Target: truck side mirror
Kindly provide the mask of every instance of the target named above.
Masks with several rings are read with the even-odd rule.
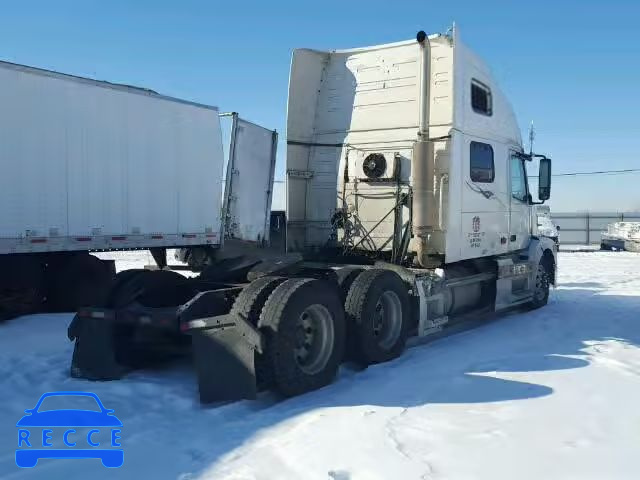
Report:
[[[539,200],[544,201],[550,199],[551,185],[551,160],[547,158],[541,158],[539,165],[539,187],[538,196]]]

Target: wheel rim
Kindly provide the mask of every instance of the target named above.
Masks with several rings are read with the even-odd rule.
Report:
[[[312,375],[316,374],[324,369],[328,362],[333,350],[334,338],[335,334],[334,330],[333,319],[327,308],[319,304],[315,304],[306,308],[298,317],[296,335],[296,347],[294,351],[295,358],[298,365],[301,370],[308,375]]]
[[[373,320],[373,333],[378,339],[378,344],[385,349],[390,349],[397,341],[400,335],[402,327],[402,304],[397,294],[392,291],[384,291],[376,304]]]

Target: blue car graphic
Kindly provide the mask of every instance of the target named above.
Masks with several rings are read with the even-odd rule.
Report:
[[[118,442],[120,430],[116,427],[122,427],[122,422],[113,414],[114,410],[105,408],[96,394],[89,392],[69,392],[52,392],[43,394],[34,408],[25,410],[26,415],[19,420],[16,425],[19,429],[19,446],[25,444],[30,447],[29,436],[30,428],[46,427],[45,428],[65,427],[69,428],[104,427],[111,429],[112,447],[120,447]],[[76,432],[72,429],[65,432],[65,444],[71,448],[45,448],[53,445],[44,444],[46,438],[44,432],[52,432],[43,429],[43,448],[25,448],[16,450],[16,464],[20,467],[34,467],[39,459],[44,458],[72,459],[85,458],[99,458],[104,466],[112,468],[119,467],[123,464],[123,450],[114,448],[107,449],[101,448],[72,448],[76,444],[67,443],[67,432]],[[38,411],[44,400],[49,397],[62,397],[60,396],[77,397],[88,397],[93,398],[101,411],[75,409],[60,409],[45,411]],[[91,446],[98,446],[98,443],[93,443],[91,439],[91,432],[99,433],[99,430],[91,430],[86,439]]]

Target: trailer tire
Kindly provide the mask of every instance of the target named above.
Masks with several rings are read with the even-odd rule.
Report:
[[[528,309],[532,310],[540,308],[546,305],[548,302],[550,286],[550,274],[545,264],[541,261],[538,265],[536,275],[534,293],[533,299],[527,304]]]
[[[136,301],[144,306],[157,308],[177,306],[187,301],[197,293],[190,283],[189,279],[176,272],[167,270],[136,270],[121,271],[117,276],[115,284],[109,295],[109,307],[114,308],[122,308]]]
[[[88,253],[79,253],[68,257],[63,261],[51,263],[51,268],[55,269],[50,276],[49,295],[48,301],[54,310],[68,312],[77,311],[78,307],[91,306],[104,306],[114,278],[108,265],[96,257]]]
[[[128,283],[132,281],[132,279],[140,275],[142,275],[148,270],[142,269],[127,269],[129,270],[124,270],[117,273],[107,298],[106,306],[109,308],[118,308],[123,306],[122,300],[126,295],[122,293],[123,290]]]
[[[247,281],[247,274],[254,266],[260,263],[259,259],[250,255],[241,255],[232,257],[218,259],[215,263],[205,267],[202,271],[199,276],[201,280],[213,282],[236,282],[241,283]]]
[[[174,307],[184,303],[195,295],[196,291],[189,279],[173,271],[161,270],[132,269],[119,272],[116,277],[107,302],[107,307],[114,309],[124,308],[135,303],[152,308]],[[176,332],[165,332],[152,327],[122,323],[115,323],[113,330],[113,341],[115,356],[118,363],[129,368],[138,368],[158,364],[175,357],[176,353],[187,348],[191,337],[181,335]]]
[[[44,266],[39,257],[35,255],[1,255],[0,260],[0,320],[6,320],[20,316],[36,313],[41,309],[46,294],[45,289],[45,283]]]
[[[322,387],[331,383],[336,375],[344,353],[345,329],[343,308],[336,288],[324,280],[305,278],[295,278],[287,280],[276,287],[267,300],[260,316],[259,327],[265,337],[264,365],[275,389],[285,396],[299,395]]]
[[[345,303],[345,308],[350,336],[348,343],[350,347],[349,357],[358,363],[365,365],[379,363],[391,360],[400,356],[404,349],[409,333],[410,306],[407,286],[394,271],[380,269],[371,269],[363,272],[355,279],[349,290]]]

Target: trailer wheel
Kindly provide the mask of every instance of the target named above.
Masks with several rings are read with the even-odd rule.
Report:
[[[108,295],[106,306],[110,308],[117,308],[123,306],[121,300],[124,296],[121,292],[125,286],[134,278],[140,275],[142,275],[148,270],[142,269],[127,269],[129,270],[124,270],[117,273]]]
[[[43,265],[38,256],[28,255],[2,255],[0,259],[0,321],[38,312],[41,308],[45,295],[45,278]]]
[[[197,293],[189,279],[174,271],[162,270],[127,270],[119,273],[116,277],[116,281],[109,295],[109,307],[118,308],[124,307],[134,302],[139,302],[142,306],[159,308],[177,306],[187,301]]]
[[[286,396],[292,396],[315,390],[332,382],[343,358],[345,334],[344,313],[338,293],[332,285],[323,280],[304,278],[288,279],[278,286],[269,297],[260,315],[259,326],[265,337],[264,364],[276,390]]]
[[[213,282],[236,282],[241,283],[247,281],[247,274],[254,266],[261,262],[259,259],[250,255],[242,255],[234,257],[222,258],[212,264],[205,267],[202,271],[199,276],[201,280]]]
[[[545,265],[541,262],[540,262],[537,269],[533,299],[527,304],[528,308],[532,310],[540,308],[548,303],[550,284],[550,275]]]
[[[133,303],[137,303],[146,307],[154,308],[173,307],[184,303],[195,295],[196,291],[189,279],[173,271],[132,269],[119,272],[109,295],[107,306],[114,309],[123,308]],[[113,341],[115,357],[119,364],[132,368],[137,368],[161,363],[178,355],[189,347],[190,337],[171,332],[161,331],[153,327],[115,323],[113,330]]]
[[[76,311],[78,307],[89,306],[104,306],[113,280],[112,272],[107,264],[96,257],[87,253],[81,253],[70,256],[64,261],[52,263],[50,267],[55,269],[50,278],[49,293],[50,291],[49,303],[56,311]]]
[[[383,362],[396,358],[401,354],[404,349],[409,332],[409,324],[410,310],[408,293],[406,285],[396,273],[388,270],[376,269],[371,269],[363,272],[355,279],[349,290],[345,304],[345,311],[347,316],[350,335],[349,344],[352,350],[349,354],[356,362],[366,365]]]

